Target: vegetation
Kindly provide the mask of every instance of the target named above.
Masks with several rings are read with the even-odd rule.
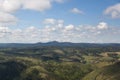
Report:
[[[102,68],[98,69],[94,71],[93,71],[83,78],[83,80],[119,80],[120,78],[119,79],[120,75],[120,62],[118,62],[112,65],[106,66]]]
[[[48,46],[48,44],[46,44],[43,46],[36,44],[37,46],[34,45],[33,47],[24,44],[24,46],[19,46],[13,47],[16,45],[9,47],[11,46],[6,47],[4,46],[0,48],[0,80],[119,80],[120,72],[120,68],[119,70],[120,65],[120,61],[119,63],[120,57],[120,46],[116,44],[116,45],[107,45],[95,44],[81,44],[81,46],[76,44],[75,44],[72,46],[68,45],[72,43],[68,43],[67,42],[67,46],[59,43],[59,46],[57,42],[54,46],[52,45],[51,47],[51,42]],[[55,46],[56,44],[58,45],[56,46]]]

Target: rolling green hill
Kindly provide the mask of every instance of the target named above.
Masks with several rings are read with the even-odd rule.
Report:
[[[47,43],[25,44],[0,44],[0,80],[83,80],[119,80],[120,72],[120,63],[118,62],[120,59],[120,44],[102,44],[78,43],[80,44],[74,43],[70,43],[66,42],[62,43],[56,42],[49,42]]]
[[[98,69],[94,71],[93,71],[84,77],[82,80],[120,80],[120,62],[116,62],[115,64],[111,65]]]
[[[5,60],[1,60],[0,63],[0,80],[78,80],[82,78],[87,74],[93,70],[92,66],[87,64],[83,64],[76,62],[63,62],[59,63],[54,61],[50,61],[44,62],[38,59],[36,59],[28,57],[9,57],[9,58]]]

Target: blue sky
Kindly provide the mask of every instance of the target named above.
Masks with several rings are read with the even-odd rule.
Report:
[[[118,0],[0,0],[0,43],[25,43],[46,42],[51,41],[70,42],[79,42],[98,43],[120,43],[120,36],[119,38],[120,32],[120,1]]]
[[[55,3],[57,2],[52,3],[52,8],[43,12],[36,11],[30,10],[20,10],[15,13],[16,16],[18,16],[18,18],[24,21],[25,20],[27,24],[32,22],[33,25],[38,25],[39,27],[41,21],[42,22],[45,18],[49,18],[62,19],[66,21],[66,24],[71,24],[71,23],[76,25],[83,24],[89,24],[94,25],[98,23],[100,21],[108,21],[110,24],[112,21],[112,24],[117,25],[119,24],[119,21],[117,20],[112,20],[103,15],[103,11],[108,7],[110,6],[118,3],[118,0],[113,0],[115,1],[111,0],[112,1],[108,0],[104,0],[100,1],[92,0],[92,3],[91,0],[69,0],[62,3]],[[79,14],[74,14],[70,13],[70,10],[73,8],[77,8],[83,11],[85,13],[81,15]],[[22,22],[21,23],[22,25]]]

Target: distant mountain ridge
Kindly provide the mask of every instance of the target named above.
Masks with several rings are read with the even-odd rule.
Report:
[[[9,47],[31,47],[44,46],[54,46],[63,47],[61,46],[66,47],[98,47],[102,46],[100,47],[108,46],[112,46],[116,47],[119,46],[120,48],[120,43],[79,43],[65,42],[51,41],[52,42],[41,43],[43,42],[33,43],[0,43],[0,46],[1,48],[6,47],[4,48]]]

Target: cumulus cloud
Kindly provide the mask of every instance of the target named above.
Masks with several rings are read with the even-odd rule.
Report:
[[[10,12],[10,13],[14,12],[20,8],[21,6],[21,0],[0,0],[0,10],[6,12]]]
[[[70,24],[71,25],[65,26],[65,31],[69,31],[74,29],[74,25]]]
[[[117,28],[114,28],[108,25],[107,23],[103,22],[97,23],[99,24],[95,26],[89,25],[80,25],[76,26],[72,24],[64,25],[64,23],[61,23],[62,19],[59,24],[58,21],[60,20],[54,19],[56,23],[52,25],[50,25],[46,24],[45,27],[41,28],[38,28],[34,26],[26,27],[28,28],[18,29],[10,29],[10,27],[0,27],[0,42],[42,42],[55,41],[53,40],[59,41],[66,42],[64,41],[73,42],[119,42],[120,40],[119,36],[120,34],[120,29],[116,27]],[[59,25],[60,24],[62,25]]]
[[[10,12],[15,12],[17,10],[22,9],[26,9],[39,11],[43,11],[51,8],[52,4],[52,2],[60,2],[58,3],[63,2],[65,1],[63,0],[0,0],[0,10],[3,11],[8,12],[12,13]]]
[[[82,11],[77,8],[73,8],[72,10],[71,8],[71,12],[75,14],[83,14],[83,11]]]
[[[56,22],[56,20],[51,18],[47,19],[46,19],[42,22],[45,24],[55,24]]]
[[[103,22],[100,22],[97,27],[99,29],[107,29],[108,27],[107,23]]]
[[[7,27],[0,27],[0,33],[5,33],[10,32],[10,29]]]
[[[51,8],[51,0],[23,0],[22,3],[23,9],[27,9],[39,11],[43,11],[47,9]]]
[[[46,24],[63,24],[64,22],[64,20],[59,20],[61,19],[57,20],[52,18],[48,18],[44,20],[43,23]]]
[[[64,0],[0,0],[0,24],[3,23],[12,23],[17,21],[17,19],[14,15],[13,13],[16,12],[16,11],[21,9],[24,10],[28,9],[29,10],[33,10],[41,12],[51,8],[52,7],[52,3],[55,2],[59,2],[57,3],[64,2]]]
[[[113,18],[120,18],[120,3],[116,4],[107,8],[104,12],[105,15],[108,15],[112,17]]]
[[[17,22],[18,20],[14,15],[4,12],[0,12],[0,23],[3,24],[13,24]]]

